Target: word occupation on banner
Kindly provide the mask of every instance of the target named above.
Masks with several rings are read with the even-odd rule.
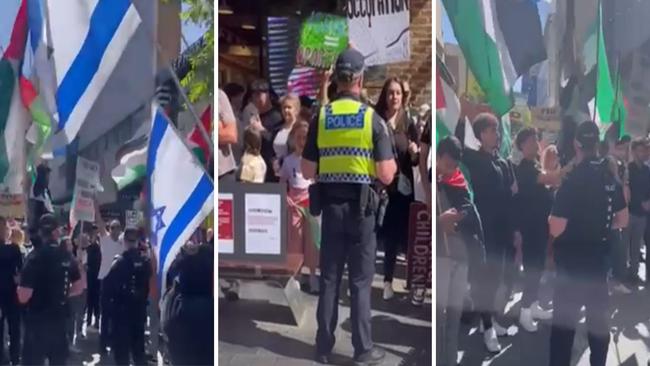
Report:
[[[432,231],[431,218],[427,206],[424,204],[417,202],[410,205],[409,226],[409,237],[407,258],[408,267],[407,278],[407,282],[411,288],[416,288],[431,287],[432,265]]]
[[[369,66],[387,64],[410,60],[410,27],[409,0],[347,0],[347,13],[350,43],[365,56],[365,64]]]
[[[100,183],[99,164],[81,157],[77,157],[76,176],[72,206],[70,214],[70,223],[74,226],[79,221],[95,222],[95,212],[94,201],[95,193],[104,191]]]
[[[298,65],[309,66],[317,68],[326,69],[333,65],[337,57],[348,45],[348,25],[344,17],[323,13],[315,13],[308,18],[302,23],[296,61]]]
[[[221,253],[234,254],[234,198],[232,193],[220,193],[218,197],[218,244],[219,242],[218,252]]]

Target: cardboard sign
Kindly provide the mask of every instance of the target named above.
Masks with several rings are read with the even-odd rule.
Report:
[[[323,69],[328,68],[333,64],[340,53],[347,47],[348,41],[348,25],[346,19],[342,17],[324,13],[315,13],[302,23],[296,61],[298,65],[309,66]]]
[[[424,287],[431,288],[432,278],[432,225],[431,218],[426,205],[418,202],[413,202],[410,207],[409,224],[409,235],[407,261],[408,265],[407,278],[407,282],[411,288],[420,288]]]
[[[70,222],[73,227],[77,222],[82,221],[95,222],[95,211],[94,202],[95,192],[103,190],[100,183],[99,164],[81,157],[77,157],[76,176],[72,206],[70,213]]]
[[[410,60],[410,11],[409,1],[403,0],[396,0],[388,2],[383,0],[347,0],[347,14],[350,43],[365,56],[365,66],[379,65],[406,61]]]
[[[234,207],[233,194],[227,193],[220,193],[218,197],[218,241],[219,245],[218,250],[219,253],[227,253],[231,254],[234,253]]]
[[[126,210],[125,213],[125,228],[129,229],[130,228],[139,228],[142,221],[143,216],[142,212],[135,210]]]

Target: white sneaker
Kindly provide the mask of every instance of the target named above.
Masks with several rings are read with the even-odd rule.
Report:
[[[493,319],[492,324],[493,322],[493,329],[495,330],[498,337],[503,337],[508,335],[508,329],[504,327],[499,324]]]
[[[537,331],[538,329],[536,322],[534,322],[532,314],[531,308],[521,308],[520,312],[519,321],[520,325],[528,332],[532,333]]]
[[[531,314],[533,319],[545,320],[549,320],[552,319],[553,315],[552,310],[545,310],[539,306],[539,302],[537,301],[532,304],[530,308]]]
[[[628,295],[632,293],[632,290],[631,290],[623,284],[622,283],[618,283],[611,289],[615,292],[617,292],[623,294]]]
[[[384,282],[383,299],[385,300],[389,300],[393,298],[394,296],[394,291],[391,282]]]
[[[501,350],[501,346],[498,340],[497,335],[497,334],[494,328],[489,328],[484,334],[484,342],[489,352],[494,353],[499,353]]]

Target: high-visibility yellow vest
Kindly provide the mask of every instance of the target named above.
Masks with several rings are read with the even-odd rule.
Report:
[[[325,183],[347,183],[370,184],[375,176],[375,163],[373,157],[372,121],[373,109],[363,103],[350,99],[340,99],[322,107],[319,115],[317,141],[317,146],[319,150],[318,181]]]

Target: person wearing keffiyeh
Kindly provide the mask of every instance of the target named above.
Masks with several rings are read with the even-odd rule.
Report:
[[[470,197],[467,181],[458,166],[462,153],[462,148],[458,139],[452,136],[442,139],[438,144],[436,160],[436,184],[437,188],[436,203],[437,230],[436,251],[436,299],[437,319],[438,365],[456,365],[460,320],[469,278],[476,277],[477,269],[483,267],[485,258],[481,225],[476,208]]]

